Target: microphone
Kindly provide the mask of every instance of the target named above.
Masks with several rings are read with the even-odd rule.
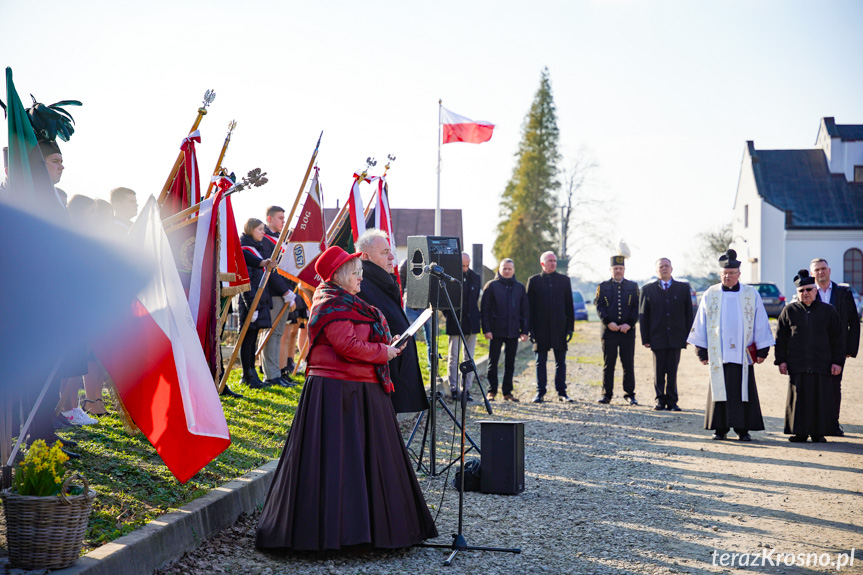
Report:
[[[423,270],[431,275],[432,275],[440,278],[447,281],[455,283],[461,283],[459,280],[445,273],[443,267],[439,265],[435,264],[429,264]]]

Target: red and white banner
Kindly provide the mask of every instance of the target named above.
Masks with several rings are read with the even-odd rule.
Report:
[[[188,298],[189,306],[205,356],[214,378],[219,376],[220,368],[219,339],[216,333],[220,309],[218,278],[218,215],[223,193],[220,189],[212,197],[201,202],[198,214]]]
[[[472,120],[454,113],[441,106],[442,144],[458,142],[462,142],[479,144],[490,140],[495,126],[489,122]]]
[[[200,131],[196,130],[183,139],[180,149],[183,153],[184,159],[171,185],[169,193],[162,207],[162,218],[167,217],[201,202],[200,177],[198,167],[195,144],[201,142]]]
[[[231,196],[227,196],[219,205],[219,236],[220,240],[219,277],[221,284],[221,297],[229,297],[251,289],[249,274],[242,251],[233,210]],[[223,176],[217,176],[212,178],[223,193],[235,184],[232,179]]]
[[[196,328],[161,220],[156,199],[151,196],[127,236],[128,245],[155,265],[153,278],[141,292],[119,327],[103,340],[94,344],[94,351],[112,378],[133,421],[143,432],[167,466],[180,482],[184,483],[231,444],[230,435],[214,381],[202,349]]]
[[[302,282],[314,288],[318,286],[320,279],[313,268],[318,257],[326,248],[326,241],[322,205],[322,190],[319,180],[319,169],[315,166],[315,172],[306,198],[293,229],[283,247],[284,253],[277,268],[279,273],[295,281]]]
[[[375,209],[375,227],[387,233],[391,254],[396,255],[396,251],[395,232],[391,216],[391,212],[388,199],[388,186],[385,176],[381,176],[378,183],[377,203]],[[401,286],[401,281],[398,270],[398,264],[394,268],[394,273]]]
[[[349,209],[352,232],[354,243],[365,231],[365,224],[364,207],[359,186],[362,181],[368,181],[358,174],[354,174],[354,179],[349,198]]]

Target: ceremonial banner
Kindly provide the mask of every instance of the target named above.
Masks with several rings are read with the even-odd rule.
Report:
[[[376,202],[375,207],[368,212],[366,219],[366,226],[375,228],[385,232],[387,235],[390,248],[392,255],[396,254],[395,230],[392,221],[390,208],[388,198],[388,184],[384,175],[378,178],[373,178],[378,180],[378,188],[376,194]],[[398,270],[398,261],[393,269],[398,282],[401,286],[401,281]]]
[[[20,207],[34,208],[47,218],[59,216],[66,217],[66,211],[55,188],[51,181],[31,122],[14,86],[12,68],[6,67],[6,96],[8,105],[6,111],[8,130],[8,177],[9,189],[7,193],[9,200]]]
[[[221,359],[218,346],[219,342],[216,331],[220,311],[217,274],[218,270],[217,254],[219,254],[218,221],[219,208],[224,193],[220,190],[210,198],[201,202],[198,214],[188,298],[189,306],[199,337],[200,342],[212,374],[216,378],[221,372]]]
[[[165,218],[201,202],[200,177],[196,155],[195,143],[201,143],[200,131],[196,130],[183,139],[180,149],[182,150],[184,158],[175,178],[171,185],[168,196],[162,206],[162,218]]]
[[[230,435],[213,377],[207,364],[162,224],[156,199],[151,196],[127,236],[128,246],[145,253],[157,266],[151,281],[140,293],[120,328],[113,330],[110,336],[94,345],[94,351],[112,378],[134,422],[146,436],[167,466],[180,482],[184,483],[231,444]]]
[[[219,246],[220,250],[219,265],[219,278],[221,282],[221,297],[229,297],[250,290],[250,280],[248,270],[242,252],[233,209],[231,196],[227,196],[219,205]],[[217,186],[223,192],[233,186],[235,182],[228,177],[222,176],[213,178]]]
[[[363,176],[354,173],[354,182],[352,186],[348,202],[349,202],[350,221],[353,239],[354,243],[365,231],[364,207],[359,186],[360,182],[364,180]]]
[[[474,143],[477,144],[485,142],[491,139],[495,125],[482,121],[475,121],[459,115],[441,107],[442,143],[444,144],[458,142]]]
[[[285,245],[285,250],[277,269],[280,274],[298,282],[302,282],[313,288],[317,287],[320,281],[319,276],[315,273],[314,265],[318,257],[327,248],[322,206],[322,190],[319,180],[319,170],[317,166],[308,193],[295,225]]]

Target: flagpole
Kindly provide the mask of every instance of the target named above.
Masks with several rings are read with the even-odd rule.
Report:
[[[440,185],[441,163],[441,118],[442,100],[439,98],[439,111],[437,135],[438,163],[437,161],[437,201],[435,213],[435,235],[440,236],[441,234],[441,219],[440,196]]]
[[[173,181],[177,174],[185,154],[181,151],[178,156],[166,182],[157,200],[160,207],[164,204],[166,200]],[[207,108],[215,98],[215,91],[211,90],[207,90],[204,95],[202,107],[197,110],[198,114],[189,133],[190,134],[197,130],[204,115],[207,115]]]
[[[229,128],[213,173],[213,176],[218,176],[220,173],[223,161],[229,144],[231,140],[232,133],[236,126],[236,121],[232,120],[229,124]],[[215,183],[211,177],[211,179],[204,199],[208,199],[212,193]]]
[[[273,267],[267,266],[254,298],[247,314],[230,359],[224,371],[219,387],[219,394],[223,391],[240,349],[241,345],[250,325],[252,317],[272,272]],[[271,260],[273,264],[277,264],[277,260],[281,253],[281,248],[289,232],[289,224],[294,215],[301,196],[304,190],[318,153],[323,131],[321,132],[302,182],[288,218],[272,251]]]

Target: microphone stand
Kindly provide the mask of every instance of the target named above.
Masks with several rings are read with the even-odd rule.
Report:
[[[460,322],[457,322],[460,339],[465,352],[465,361],[459,364],[459,369],[462,375],[460,395],[461,405],[461,429],[460,452],[461,469],[459,495],[458,532],[453,535],[453,542],[449,545],[442,544],[422,543],[416,546],[434,548],[449,549],[453,551],[444,562],[443,565],[447,566],[451,565],[457,554],[461,551],[472,550],[518,553],[522,551],[518,548],[505,548],[474,546],[469,546],[463,532],[464,488],[464,481],[465,475],[464,460],[466,452],[465,446],[466,430],[467,391],[465,384],[467,374],[473,372],[483,397],[487,413],[492,416],[493,412],[484,390],[476,366],[467,344]],[[450,312],[455,316],[454,307],[450,297],[443,283],[443,279],[438,277],[439,287],[438,294],[442,291],[445,295]],[[453,278],[453,282],[462,283]]]

